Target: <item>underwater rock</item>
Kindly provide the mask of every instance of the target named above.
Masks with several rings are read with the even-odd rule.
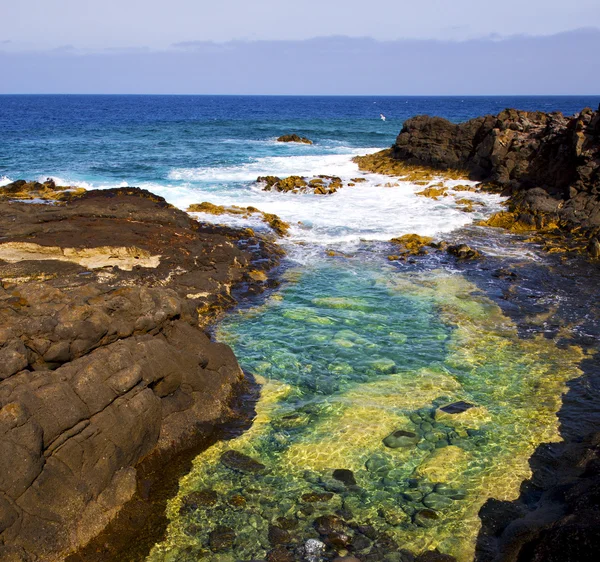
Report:
[[[231,549],[236,537],[234,530],[232,528],[225,526],[219,526],[209,533],[209,547],[214,553]]]
[[[316,531],[322,536],[326,536],[332,533],[339,532],[343,532],[346,526],[343,520],[334,515],[325,515],[321,516],[314,520],[313,525]]]
[[[443,509],[452,505],[452,499],[448,496],[433,492],[426,496],[423,500],[423,504],[427,507],[434,510],[439,511]]]
[[[333,497],[333,492],[325,492],[321,493],[315,492],[310,492],[302,495],[301,500],[308,503],[325,502],[330,501]]]
[[[467,495],[466,490],[460,488],[456,488],[448,486],[447,484],[440,483],[435,486],[434,490],[436,494],[438,494],[449,497],[455,500],[459,500],[464,499]]]
[[[184,497],[179,512],[181,514],[189,513],[195,511],[201,507],[210,507],[216,505],[218,500],[217,493],[213,490],[202,490],[200,491],[192,492]]]
[[[323,542],[315,539],[308,539],[303,546],[298,549],[303,561],[306,562],[322,562],[322,556],[325,550],[326,546]]]
[[[383,440],[384,445],[389,448],[395,449],[396,448],[409,447],[417,445],[420,441],[420,437],[415,433],[410,431],[402,430],[396,430],[385,438]]]
[[[270,543],[274,546],[287,544],[291,541],[291,537],[289,532],[281,527],[274,525],[270,525],[268,532],[268,539]]]
[[[450,414],[457,414],[465,412],[469,409],[474,407],[474,405],[464,401],[459,401],[440,408],[441,411]]]
[[[288,550],[283,546],[279,546],[271,550],[267,555],[267,562],[293,562],[296,560],[292,552]]]
[[[456,562],[456,558],[450,555],[445,554],[441,553],[437,550],[434,550],[423,553],[416,557],[415,562]]]
[[[389,472],[391,468],[390,460],[387,456],[379,454],[374,454],[366,461],[365,466],[367,470],[371,473],[383,476]]]
[[[335,469],[332,474],[334,479],[338,480],[343,483],[347,486],[353,486],[357,484],[355,479],[354,474],[351,470],[345,469]]]
[[[312,145],[313,141],[305,137],[302,137],[296,134],[286,134],[288,135],[283,135],[277,138],[277,142],[290,142],[306,144]]]
[[[414,523],[422,527],[430,527],[436,524],[439,520],[439,515],[434,510],[430,509],[421,509],[416,512],[413,518]]]
[[[259,462],[244,454],[234,450],[228,450],[221,455],[220,459],[222,464],[227,467],[238,472],[249,474],[255,474],[264,472],[266,467]]]

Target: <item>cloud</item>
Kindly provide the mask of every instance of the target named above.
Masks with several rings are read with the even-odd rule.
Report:
[[[430,40],[416,39],[391,41],[335,36],[293,41],[252,41],[242,40],[219,43],[204,41],[189,41],[174,44],[166,51],[151,51],[147,49],[107,49],[91,53],[67,48],[57,52],[0,53],[0,63],[4,77],[0,89],[3,93],[171,93],[194,94],[335,94],[434,95],[585,94],[600,92],[600,75],[596,53],[600,52],[600,29],[584,29],[548,36],[483,37],[463,40]]]

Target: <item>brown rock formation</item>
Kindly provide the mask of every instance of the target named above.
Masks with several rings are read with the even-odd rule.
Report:
[[[302,137],[296,134],[290,134],[286,135],[283,135],[277,138],[277,142],[292,142],[312,145],[313,141],[305,137]]]
[[[220,309],[233,302],[231,287],[245,284],[259,289],[268,283],[267,276],[257,274],[257,268],[267,270],[277,262],[275,247],[244,232],[201,224],[150,193],[135,188],[87,192],[61,204],[29,204],[5,201],[0,203],[0,560],[59,560],[84,545],[102,530],[139,491],[138,468],[148,462],[163,464],[178,453],[206,439],[216,427],[236,417],[229,404],[243,384],[243,375],[229,347],[211,341],[198,326],[199,316],[204,323]]]
[[[559,113],[547,113],[506,110],[495,116],[480,117],[460,124],[453,124],[439,117],[418,116],[406,121],[392,149],[378,155],[370,155],[373,165],[382,169],[394,167],[381,162],[386,159],[402,166],[423,166],[440,170],[465,170],[471,179],[484,182],[502,190],[511,196],[509,212],[513,213],[511,221],[504,221],[508,227],[513,222],[521,231],[527,223],[533,229],[544,228],[550,224],[564,231],[572,231],[574,227],[581,227],[588,240],[596,237],[600,228],[600,113],[587,108],[570,119]]]

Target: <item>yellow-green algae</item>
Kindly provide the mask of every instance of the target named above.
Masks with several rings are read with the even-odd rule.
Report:
[[[462,276],[440,272],[406,275],[389,268],[354,271],[348,266],[296,275],[296,283],[283,292],[283,299],[270,301],[263,308],[232,317],[221,327],[219,338],[232,344],[243,365],[261,376],[262,390],[253,427],[235,440],[219,443],[195,459],[192,471],[181,481],[179,494],[168,505],[170,523],[166,540],[153,548],[149,561],[197,560],[232,561],[264,558],[269,549],[268,528],[282,517],[299,525],[293,533],[301,540],[317,536],[311,524],[316,517],[341,509],[351,512],[356,523],[369,524],[393,537],[401,547],[418,552],[435,547],[463,562],[472,559],[479,522],[477,512],[487,498],[512,499],[518,495],[520,483],[530,475],[528,460],[539,443],[559,440],[557,416],[566,381],[580,374],[577,366],[583,356],[579,347],[557,347],[552,340],[541,338],[521,339],[513,322]],[[231,448],[264,463],[266,474],[240,474],[222,465],[220,455]],[[208,546],[208,533],[220,524],[233,528],[236,534],[234,550],[214,553]],[[427,499],[440,501],[439,494],[430,495],[434,487],[455,490],[454,498],[436,507],[437,518],[424,526],[416,515]],[[218,492],[218,506],[179,513],[188,493],[206,489]],[[381,440],[398,428],[419,434],[418,446],[388,449]],[[358,485],[353,491],[331,477],[333,469],[352,469]],[[446,414],[438,408],[463,399],[475,406],[461,414]],[[301,500],[303,493],[333,491],[331,500],[307,504]],[[246,498],[245,506],[231,505],[238,494]]]

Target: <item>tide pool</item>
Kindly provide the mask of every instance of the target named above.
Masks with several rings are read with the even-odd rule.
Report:
[[[538,443],[558,440],[557,413],[566,381],[581,374],[577,367],[584,354],[576,347],[558,349],[553,341],[544,338],[520,339],[515,325],[463,275],[442,270],[402,272],[373,257],[369,259],[329,259],[309,267],[287,271],[287,285],[260,307],[231,314],[219,326],[216,338],[231,344],[242,366],[257,376],[262,388],[252,429],[233,441],[221,442],[198,457],[167,510],[171,522],[166,540],[154,548],[148,559],[153,562],[198,560],[231,561],[262,559],[281,541],[289,550],[310,538],[323,538],[323,526],[330,532],[326,540],[334,551],[353,550],[358,556],[378,552],[383,560],[398,560],[398,547],[417,552],[435,548],[465,562],[472,559],[479,525],[478,510],[487,498],[510,499],[518,496],[520,483],[530,475],[528,460]],[[395,433],[400,445],[392,449],[382,441]],[[231,450],[241,454],[238,464],[230,462]]]

